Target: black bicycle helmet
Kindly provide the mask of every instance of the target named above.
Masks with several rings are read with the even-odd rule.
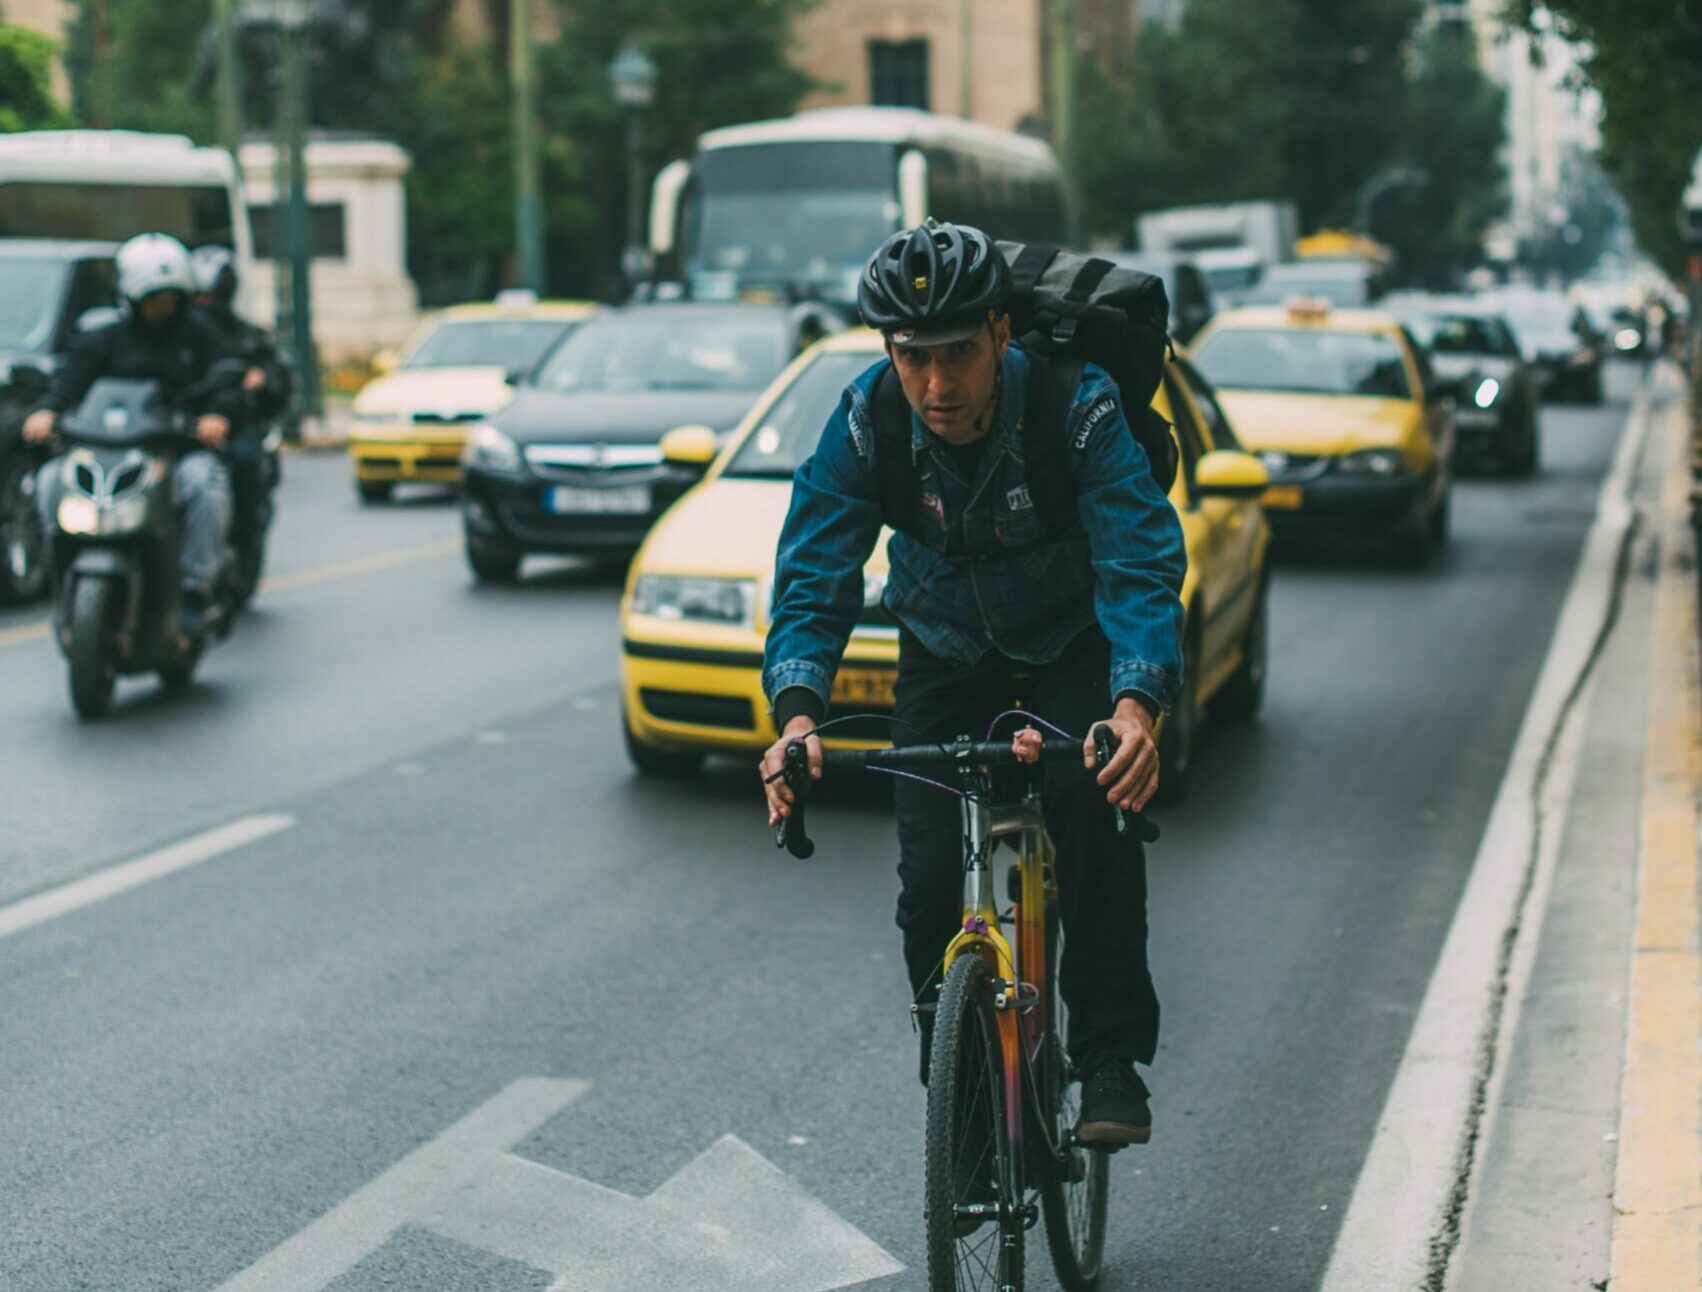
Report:
[[[865,323],[902,344],[942,345],[971,336],[1005,312],[1010,291],[1010,270],[1002,254],[984,232],[974,227],[932,222],[891,235],[867,264],[859,284],[859,311]]]

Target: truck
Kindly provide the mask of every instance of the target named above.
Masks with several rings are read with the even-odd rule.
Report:
[[[1137,219],[1137,235],[1141,251],[1188,256],[1207,277],[1220,304],[1236,302],[1240,295],[1256,284],[1265,267],[1291,260],[1300,227],[1297,206],[1287,200],[1261,200],[1171,208],[1142,215]]]

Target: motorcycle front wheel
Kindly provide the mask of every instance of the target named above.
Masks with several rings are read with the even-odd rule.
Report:
[[[104,578],[82,578],[73,589],[69,617],[70,626],[69,679],[73,707],[81,718],[91,719],[103,716],[110,706],[116,682],[115,627],[117,604],[114,585]]]

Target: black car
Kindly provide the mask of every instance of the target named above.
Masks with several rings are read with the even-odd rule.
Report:
[[[842,316],[819,304],[685,302],[639,304],[600,312],[553,351],[519,387],[512,403],[470,431],[464,457],[463,519],[468,561],[478,579],[510,581],[528,552],[629,558],[660,513],[702,476],[722,440],[788,362],[807,345],[846,326]]]
[[[1437,377],[1451,388],[1455,397],[1456,457],[1462,460],[1491,461],[1506,474],[1527,474],[1535,470],[1540,456],[1537,381],[1505,319],[1467,303],[1431,300],[1394,309],[1427,352]]]
[[[28,600],[45,591],[47,576],[42,535],[35,503],[33,473],[44,457],[42,450],[22,443],[22,421],[77,331],[77,321],[89,310],[109,310],[117,305],[114,243],[0,238],[0,603]]]
[[[1585,311],[1560,292],[1511,287],[1495,294],[1487,293],[1477,299],[1482,307],[1506,318],[1535,377],[1541,397],[1545,402],[1573,402],[1596,406],[1602,402],[1603,342]]]

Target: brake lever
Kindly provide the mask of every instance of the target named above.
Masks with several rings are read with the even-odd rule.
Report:
[[[788,815],[781,820],[775,831],[776,847],[784,847],[794,858],[807,859],[814,855],[815,845],[807,836],[805,822],[805,805],[810,781],[807,744],[802,740],[792,740],[785,750],[783,772],[784,780],[793,793],[793,801]]]
[[[1137,839],[1144,844],[1156,842],[1161,834],[1159,827],[1141,812],[1127,812],[1119,806],[1112,805],[1118,835],[1128,834],[1132,823]],[[1102,723],[1093,727],[1096,767],[1102,769],[1110,762],[1116,751],[1117,742],[1109,727]]]

